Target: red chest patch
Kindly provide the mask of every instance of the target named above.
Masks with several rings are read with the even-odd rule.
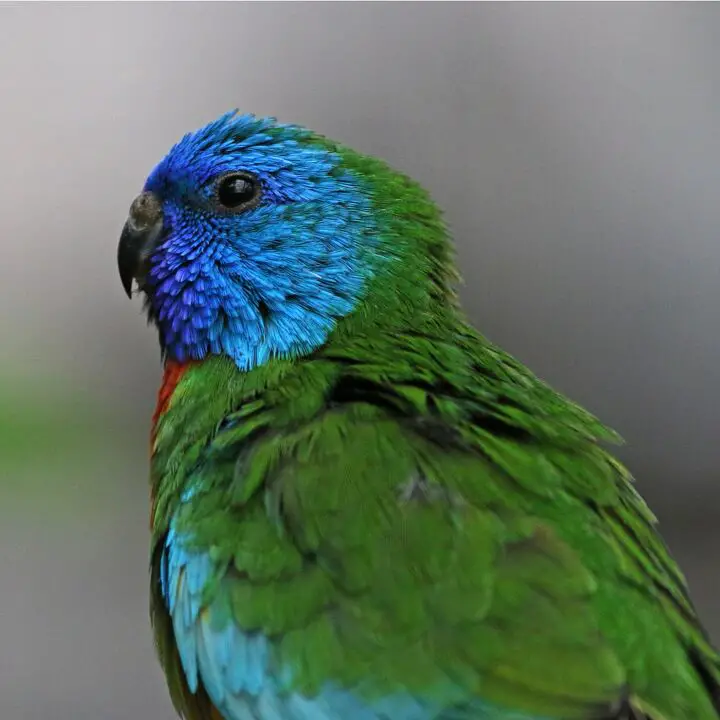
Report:
[[[191,363],[179,363],[168,359],[165,364],[164,372],[161,384],[158,393],[156,407],[152,417],[151,427],[150,448],[150,455],[152,456],[158,420],[163,415],[167,408],[173,393],[185,372],[189,367]],[[150,529],[152,530],[155,505],[155,499],[154,494],[151,490],[150,525]]]
[[[167,360],[165,365],[163,377],[158,393],[156,407],[152,419],[152,435],[154,436],[157,424],[160,417],[166,410],[172,395],[175,389],[185,372],[189,367],[191,363],[179,363],[175,361]]]

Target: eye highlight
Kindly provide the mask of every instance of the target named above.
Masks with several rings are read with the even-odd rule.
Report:
[[[246,172],[232,172],[221,176],[216,182],[215,193],[215,199],[219,207],[227,211],[237,212],[247,209],[256,205],[260,198],[260,184],[256,177]]]

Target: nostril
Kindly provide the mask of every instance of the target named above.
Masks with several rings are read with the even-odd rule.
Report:
[[[143,192],[132,202],[129,212],[129,222],[135,231],[141,231],[146,230],[161,221],[162,217],[162,207],[157,196],[150,192]]]

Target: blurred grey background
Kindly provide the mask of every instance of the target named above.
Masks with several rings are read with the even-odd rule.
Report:
[[[470,3],[44,4],[0,5],[0,564],[0,717],[15,720],[75,720],[174,717],[154,656],[147,618],[147,436],[160,370],[155,335],[123,294],[115,267],[116,242],[130,203],[150,170],[180,136],[233,107],[301,123],[387,160],[420,180],[444,207],[456,238],[466,307],[478,328],[621,432],[629,443],[621,452],[661,520],[663,532],[687,572],[698,607],[715,637],[720,637],[718,551],[720,432],[720,7],[716,4],[478,4]]]

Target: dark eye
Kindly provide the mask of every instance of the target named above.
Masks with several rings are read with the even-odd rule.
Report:
[[[217,184],[216,195],[217,201],[220,206],[226,209],[235,211],[240,209],[244,209],[255,204],[259,198],[260,186],[256,178],[247,173],[231,173],[220,178]]]

